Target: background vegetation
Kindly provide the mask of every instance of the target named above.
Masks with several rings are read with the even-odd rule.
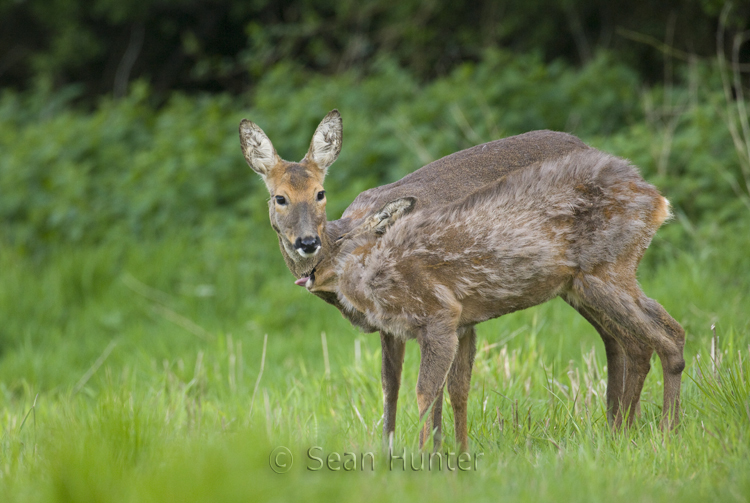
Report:
[[[716,51],[715,33],[724,0],[643,0],[635,3],[586,0],[534,0],[521,3],[507,0],[477,0],[470,3],[441,0],[275,0],[96,0],[85,2],[78,0],[1,0],[0,5],[0,87],[28,88],[32,85],[76,85],[76,92],[89,102],[99,94],[125,95],[129,80],[143,78],[152,82],[154,92],[163,97],[173,89],[241,92],[254,85],[279,62],[291,62],[329,75],[351,70],[367,75],[384,54],[412,72],[420,81],[446,75],[465,61],[481,61],[485,49],[498,47],[518,52],[541,53],[547,62],[558,59],[585,65],[602,49],[608,50],[652,82],[661,80],[661,57],[648,44],[667,43],[677,55],[711,56]],[[739,32],[749,27],[750,1],[736,0],[728,25]]]
[[[750,318],[750,129],[747,110],[747,3],[727,9],[720,1],[621,4],[578,1],[509,3],[353,2],[79,2],[0,2],[0,493],[3,501],[230,501],[352,498],[378,501],[397,494],[435,499],[518,500],[746,500],[750,494]],[[301,159],[317,122],[333,107],[344,116],[344,151],[326,179],[329,218],[336,218],[361,190],[399,178],[433,159],[479,143],[541,127],[572,132],[592,145],[632,160],[673,203],[676,219],[660,230],[640,269],[644,291],[661,302],[687,331],[682,430],[665,437],[657,429],[662,390],[658,358],[644,388],[644,414],[632,431],[610,434],[604,409],[605,356],[595,331],[560,301],[482,324],[469,413],[472,451],[485,453],[475,474],[390,472],[380,451],[381,409],[378,337],[356,333],[336,311],[293,285],[267,221],[265,188],[242,160],[236,130],[241,117],[263,126],[284,159]],[[409,344],[395,444],[415,452],[418,426],[414,392],[419,350]],[[316,444],[326,452],[377,452],[376,473],[310,472],[306,449]],[[280,444],[291,448],[296,460],[290,472],[279,476],[269,468],[269,452]],[[447,449],[452,447],[452,416],[446,407]]]

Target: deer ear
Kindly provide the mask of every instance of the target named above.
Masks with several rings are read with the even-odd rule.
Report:
[[[397,220],[403,216],[409,214],[413,209],[417,199],[413,197],[406,197],[395,200],[388,203],[379,211],[369,219],[374,230],[377,235],[382,235]]]
[[[251,168],[265,179],[269,172],[280,160],[270,140],[260,127],[250,121],[243,119],[240,124],[239,131],[241,147],[245,158]]]
[[[314,163],[325,173],[330,165],[334,163],[340,153],[342,144],[343,130],[342,120],[338,110],[335,109],[328,113],[318,126],[313,136],[310,147],[303,160]]]

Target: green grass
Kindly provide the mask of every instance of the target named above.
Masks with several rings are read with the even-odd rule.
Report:
[[[414,393],[419,356],[416,344],[408,344],[395,444],[407,452],[406,471],[398,461],[391,471],[381,447],[380,349],[377,334],[358,334],[334,309],[293,285],[268,226],[238,225],[218,235],[177,232],[158,241],[119,240],[86,247],[60,246],[42,257],[27,257],[9,248],[0,249],[0,427],[0,492],[3,501],[328,501],[342,499],[381,501],[397,495],[435,501],[482,500],[702,501],[709,499],[748,501],[750,489],[750,323],[748,318],[750,218],[722,230],[706,227],[691,233],[689,251],[677,249],[685,235],[677,222],[665,227],[641,266],[640,279],[645,291],[662,303],[687,330],[682,423],[678,434],[664,436],[658,429],[662,391],[660,364],[655,357],[643,394],[643,415],[628,433],[612,434],[607,427],[603,399],[607,367],[602,345],[593,329],[560,300],[481,325],[469,410],[471,452],[482,453],[475,471],[413,472],[408,465],[417,450],[418,415]],[[314,455],[374,452],[376,471],[308,470],[320,466],[306,454],[315,445]],[[288,474],[275,474],[269,466],[269,453],[278,446],[289,447],[295,462]],[[709,354],[712,324],[716,323],[722,362],[715,372]],[[445,451],[453,448],[452,412],[444,408]],[[267,348],[261,377],[262,347],[267,333]]]

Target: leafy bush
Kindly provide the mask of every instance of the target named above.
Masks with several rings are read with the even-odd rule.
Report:
[[[149,103],[149,87],[139,83],[124,100],[104,99],[92,114],[65,105],[65,95],[6,93],[0,100],[0,212],[4,240],[32,251],[52,242],[96,242],[121,235],[157,236],[176,228],[210,227],[216,231],[238,219],[265,220],[265,188],[246,166],[239,149],[236,127],[242,117],[251,118],[266,131],[284,159],[302,159],[315,126],[327,111],[337,106],[345,119],[345,143],[340,159],[330,171],[327,187],[332,196],[328,217],[335,218],[361,190],[397,179],[436,158],[484,141],[541,128],[574,132],[593,145],[633,160],[689,220],[726,219],[744,210],[736,190],[742,178],[738,159],[720,111],[724,100],[719,84],[704,67],[694,69],[697,86],[668,90],[656,88],[640,91],[635,73],[601,54],[580,71],[560,62],[548,66],[536,55],[517,56],[506,52],[487,51],[481,63],[461,65],[447,76],[424,85],[390,60],[380,60],[373,75],[363,79],[353,72],[331,77],[316,75],[290,64],[280,64],[265,75],[252,95],[238,100],[225,95],[190,97],[176,93],[161,109]]]
[[[714,54],[716,29],[724,2],[720,0],[640,0],[636,6],[631,2],[597,2],[590,0],[536,0],[525,2],[423,0],[370,0],[365,5],[355,0],[286,0],[282,2],[227,0],[98,0],[86,3],[76,0],[34,1],[0,0],[0,87],[26,88],[43,79],[59,88],[71,83],[81,83],[82,100],[91,103],[100,95],[123,95],[130,81],[140,78],[153,83],[156,94],[163,95],[172,90],[239,93],[256,83],[258,77],[280,62],[287,61],[330,74],[353,68],[365,74],[385,54],[423,79],[446,75],[463,62],[480,60],[483,49],[494,48],[543,54],[547,63],[559,57],[570,63],[587,63],[598,50],[610,50],[650,81],[661,79],[663,57],[649,46],[655,41],[666,41],[677,50],[704,56]],[[748,27],[750,3],[736,0],[728,20],[728,29],[740,33]]]

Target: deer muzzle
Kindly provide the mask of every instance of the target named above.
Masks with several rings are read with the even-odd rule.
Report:
[[[309,236],[302,238],[297,238],[294,244],[294,248],[301,256],[307,258],[316,255],[319,251],[321,247],[321,241],[319,236]]]

